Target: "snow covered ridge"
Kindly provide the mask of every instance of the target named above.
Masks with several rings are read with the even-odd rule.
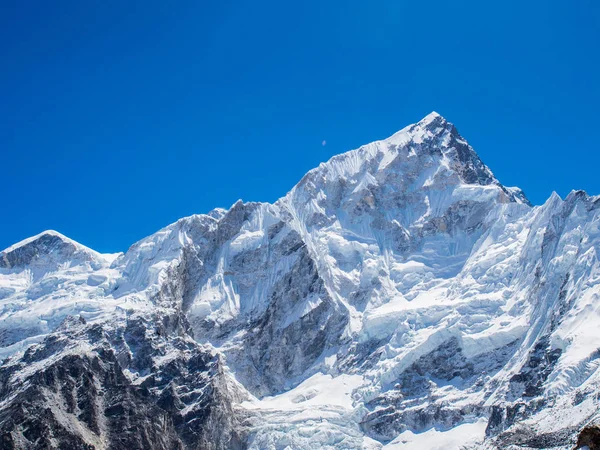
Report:
[[[435,113],[387,138],[335,157],[306,174],[292,190],[274,204],[237,202],[229,209],[184,218],[131,246],[125,254],[102,255],[55,232],[45,232],[0,252],[0,384],[0,448],[209,449],[572,449],[578,443],[590,446],[594,428],[585,426],[599,422],[600,366],[600,199],[576,190],[563,200],[555,193],[544,205],[533,207],[520,189],[503,186],[451,123]]]

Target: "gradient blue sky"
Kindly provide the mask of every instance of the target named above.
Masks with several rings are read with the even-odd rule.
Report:
[[[335,154],[387,136],[435,110],[454,123],[504,185],[519,185],[536,205],[544,202],[554,189],[563,197],[574,187],[599,195],[600,9],[596,0],[504,2],[391,1],[217,2],[195,1],[89,1],[29,2],[1,0],[0,5],[0,165],[3,190],[0,223],[0,249],[45,229],[55,229],[103,253],[126,250],[130,244],[183,216],[233,204],[236,200],[273,201],[286,193],[306,171]]]

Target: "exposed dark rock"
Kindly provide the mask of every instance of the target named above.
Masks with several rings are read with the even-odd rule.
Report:
[[[493,441],[495,447],[499,449],[513,448],[534,449],[543,449],[564,448],[573,444],[574,436],[576,432],[575,428],[569,427],[553,432],[547,432],[541,433],[529,427],[523,426],[519,426],[514,429],[500,434]]]
[[[0,401],[6,402],[0,413],[0,448],[19,449],[73,448],[89,450],[95,448],[141,450],[208,449],[212,450],[244,448],[245,442],[232,403],[242,399],[233,387],[228,383],[219,358],[190,340],[171,336],[166,342],[167,330],[162,330],[163,336],[154,328],[155,321],[149,322],[139,316],[127,321],[124,327],[104,330],[96,325],[91,326],[70,317],[69,331],[52,334],[41,344],[33,347],[19,360],[10,360],[0,368]],[[141,383],[135,383],[130,376],[125,375],[124,370],[147,374]],[[130,353],[130,358],[119,358],[118,353],[123,351],[124,345]],[[161,355],[169,360],[163,364],[155,364]],[[39,370],[26,371],[33,364],[39,364]]]
[[[543,388],[543,384],[552,371],[561,354],[561,349],[551,349],[549,345],[549,337],[545,336],[538,341],[529,355],[527,362],[523,367],[519,373],[514,375],[510,381],[510,387],[516,399],[521,396],[531,398],[541,395]]]
[[[580,449],[586,446],[591,450],[600,450],[600,426],[591,424],[585,427],[581,430],[578,436],[576,445],[575,449]]]
[[[35,266],[42,261],[46,264],[53,262],[57,264],[62,262],[78,260],[83,261],[93,261],[93,254],[78,246],[69,240],[54,232],[47,232],[40,235],[33,240],[8,251],[0,252],[0,268],[9,269],[17,267]]]
[[[366,433],[377,440],[389,441],[405,430],[420,432],[434,426],[439,429],[449,429],[470,418],[481,414],[487,409],[481,405],[473,405],[461,408],[453,407],[432,394],[436,388],[445,384],[453,384],[457,386],[469,386],[474,390],[482,389],[484,384],[479,381],[483,374],[483,367],[492,371],[500,369],[511,353],[514,343],[503,349],[499,349],[493,360],[488,354],[467,360],[456,338],[452,338],[418,360],[402,373],[393,388],[380,395],[366,405],[371,411],[364,417],[361,426]]]

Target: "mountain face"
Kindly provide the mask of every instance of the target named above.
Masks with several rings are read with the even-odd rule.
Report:
[[[0,252],[0,448],[19,449],[543,449],[593,448],[600,401],[600,199],[575,190],[564,200],[555,194],[542,206],[532,206],[520,189],[503,187],[451,123],[435,113],[387,138],[338,156],[310,171],[288,194],[273,204],[237,202],[230,208],[184,218],[135,244],[124,254],[102,255],[55,232],[45,232]]]

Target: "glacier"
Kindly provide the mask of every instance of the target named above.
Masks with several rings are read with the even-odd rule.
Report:
[[[101,254],[51,230],[13,245],[0,254],[0,448],[152,449],[575,449],[582,429],[600,422],[600,263],[600,198],[575,190],[564,199],[554,194],[542,205],[533,207],[519,188],[503,186],[452,124],[435,112],[389,137],[337,156],[311,170],[288,193],[273,204],[238,201],[229,208],[183,218],[117,254]]]

